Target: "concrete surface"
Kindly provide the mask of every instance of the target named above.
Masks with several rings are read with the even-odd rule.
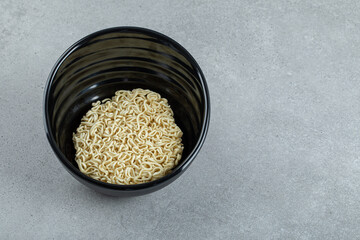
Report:
[[[19,1],[1,0],[0,5],[0,190],[0,239],[359,239],[360,235],[360,39],[360,7],[358,1],[309,0],[303,1],[156,1]],[[122,199],[103,196],[88,189],[73,179],[58,162],[45,138],[42,119],[42,105],[43,89],[49,72],[57,59],[67,47],[85,35],[103,28],[122,25],[141,26],[159,31],[177,40],[193,54],[205,73],[211,93],[212,105],[211,127],[205,145],[190,169],[179,179],[168,187],[147,196]]]

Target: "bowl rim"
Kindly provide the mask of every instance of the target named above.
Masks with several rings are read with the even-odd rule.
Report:
[[[57,157],[66,168],[69,171],[78,177],[88,182],[105,188],[114,190],[131,191],[139,190],[153,187],[161,184],[178,175],[188,168],[193,161],[203,145],[209,128],[210,118],[210,97],[208,88],[205,77],[199,65],[190,53],[176,41],[166,35],[150,29],[140,27],[128,26],[120,26],[103,29],[90,34],[82,38],[70,46],[58,59],[52,69],[49,75],[44,89],[43,106],[44,111],[43,118],[44,126],[47,138],[51,146]],[[151,36],[171,44],[177,48],[191,64],[195,70],[200,81],[204,98],[204,109],[203,122],[200,133],[200,136],[193,149],[180,166],[170,173],[159,179],[149,182],[139,184],[127,185],[121,185],[102,182],[94,179],[82,173],[79,169],[72,165],[65,155],[62,152],[56,142],[50,126],[49,107],[49,92],[57,72],[64,60],[73,52],[94,38],[111,32],[118,32],[141,33]]]

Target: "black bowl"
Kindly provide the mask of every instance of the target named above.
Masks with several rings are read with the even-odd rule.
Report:
[[[45,88],[44,105],[45,130],[51,146],[63,166],[78,180],[90,188],[108,195],[123,196],[129,196],[140,195],[153,192],[171,183],[187,169],[196,156],[204,142],[208,130],[210,113],[209,93],[204,76],[199,66],[191,55],[178,43],[165,35],[148,29],[133,27],[116,27],[96,32],[85,37],[74,44],[62,55],[53,68],[50,74]],[[148,183],[133,185],[118,185],[101,182],[93,179],[80,172],[75,161],[75,151],[72,139],[72,135],[80,123],[81,118],[91,107],[92,102],[113,96],[116,90],[130,90],[136,88],[144,88],[160,93],[162,97],[167,98],[173,111],[176,123],[182,129],[184,149],[182,159],[172,172],[160,179]]]

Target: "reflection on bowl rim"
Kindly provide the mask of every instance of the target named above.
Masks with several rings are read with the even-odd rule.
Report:
[[[144,189],[167,181],[185,170],[192,162],[201,148],[205,140],[208,131],[210,119],[210,105],[209,92],[205,78],[198,64],[188,51],[177,42],[171,38],[161,33],[149,29],[137,27],[128,27],[114,27],[101,30],[88,35],[79,40],[67,49],[60,57],[55,64],[50,73],[45,86],[43,103],[44,111],[44,125],[46,134],[49,142],[53,150],[64,166],[79,177],[93,184],[102,186],[103,187],[115,190],[121,190],[128,191]],[[180,49],[181,52],[196,70],[201,85],[204,98],[204,112],[203,121],[200,133],[200,136],[193,149],[189,154],[175,170],[160,179],[144,183],[131,185],[121,185],[102,182],[94,179],[84,174],[70,162],[60,149],[56,142],[51,130],[51,126],[48,111],[49,91],[55,76],[59,68],[63,62],[72,52],[80,47],[88,41],[88,40],[101,35],[113,32],[120,32],[118,31],[141,33],[154,36],[172,44],[178,49]]]

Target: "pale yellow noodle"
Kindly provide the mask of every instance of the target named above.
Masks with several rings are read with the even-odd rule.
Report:
[[[115,96],[93,103],[91,108],[82,119],[80,125],[77,130],[73,135],[73,140],[76,152],[75,159],[81,172],[97,180],[114,184],[136,184],[148,182],[161,178],[170,172],[173,167],[177,165],[181,157],[183,150],[183,146],[181,138],[183,134],[181,130],[175,123],[172,111],[166,98],[162,98],[159,94],[149,90],[139,89],[135,89],[131,91],[121,90],[116,92]]]

